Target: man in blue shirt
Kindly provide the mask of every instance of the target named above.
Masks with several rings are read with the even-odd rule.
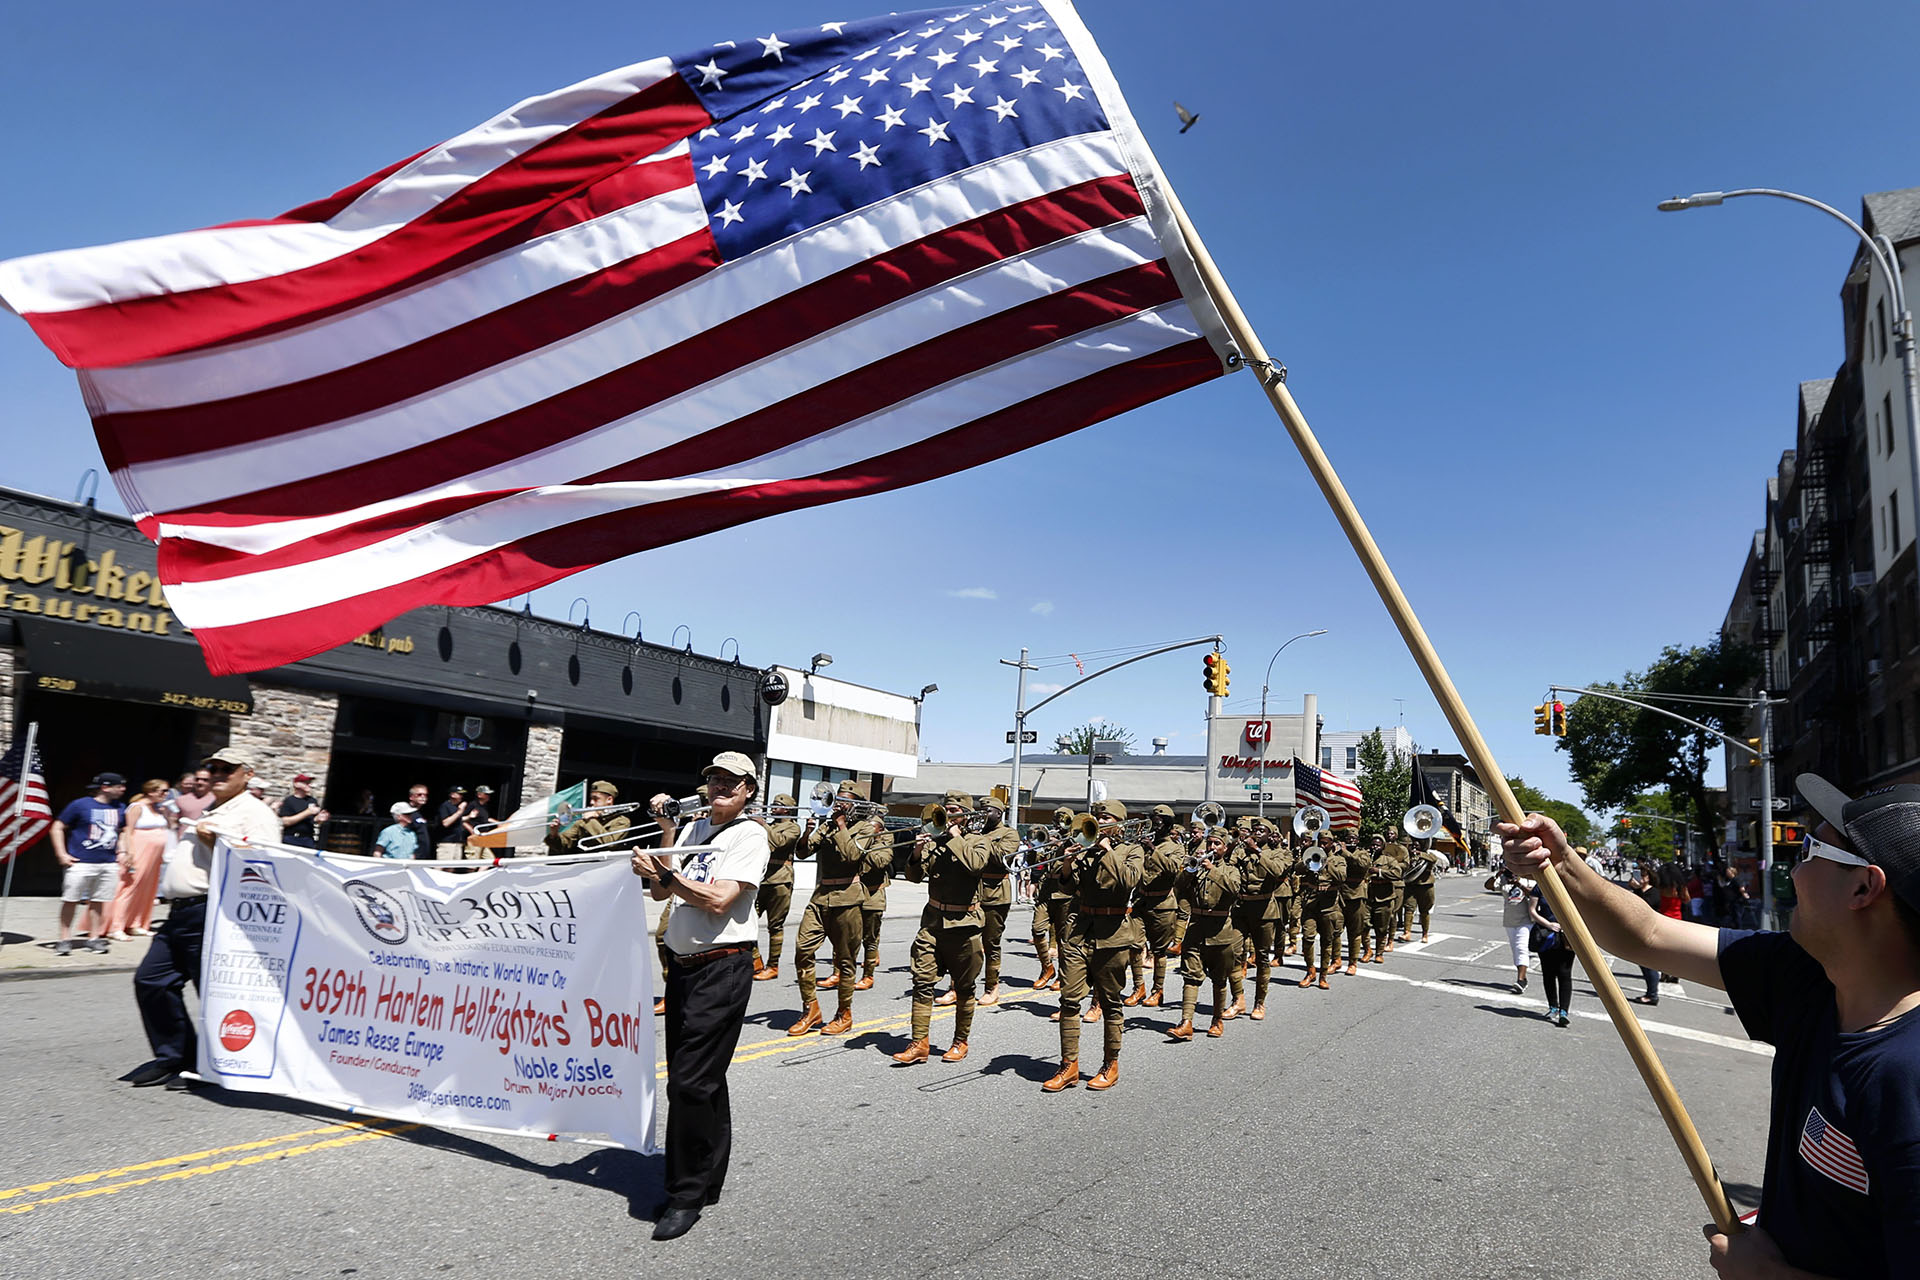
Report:
[[[1510,870],[1528,876],[1550,858],[1601,948],[1630,961],[1726,991],[1750,1036],[1776,1046],[1768,1148],[1758,1225],[1730,1238],[1708,1226],[1712,1266],[1722,1277],[1886,1277],[1912,1275],[1920,1256],[1920,786],[1901,784],[1852,800],[1817,775],[1802,774],[1797,789],[1824,821],[1807,837],[1793,875],[1797,904],[1788,934],[1711,928],[1665,917],[1572,857],[1562,830],[1541,814],[1499,829]]]
[[[389,808],[393,823],[382,830],[376,840],[376,854],[384,858],[414,860],[418,845],[418,837],[414,825],[417,821],[416,810],[405,802],[396,802]]]
[[[71,930],[80,903],[87,903],[88,949],[100,952],[109,950],[104,927],[105,906],[117,890],[118,857],[125,845],[124,806],[118,803],[126,788],[124,777],[116,773],[99,773],[90,782],[89,795],[70,802],[50,828],[50,838],[57,861],[63,869],[63,887],[56,954],[64,956],[72,952]]]

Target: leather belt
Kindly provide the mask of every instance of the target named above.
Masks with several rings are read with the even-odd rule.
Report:
[[[1237,900],[1241,903],[1246,903],[1265,902],[1271,900],[1273,894],[1267,894],[1263,895],[1243,895]]]
[[[698,968],[728,956],[749,952],[752,948],[751,943],[718,947],[696,953],[682,954],[669,952],[672,963],[687,969]]]
[[[1100,907],[1087,906],[1078,908],[1080,914],[1103,916],[1125,916],[1131,914],[1131,908],[1125,907]]]
[[[208,901],[208,894],[198,894],[200,895],[180,896],[170,898],[165,900],[169,906],[178,907],[204,903]]]
[[[817,881],[817,888],[836,888],[849,886],[856,882],[857,877],[849,877],[842,879],[823,879]]]
[[[1205,910],[1195,909],[1190,914],[1196,917],[1224,917],[1231,914],[1230,909],[1212,910]]]
[[[971,903],[960,905],[944,903],[928,898],[928,904],[937,910],[950,913],[964,913],[972,910],[975,904]]]

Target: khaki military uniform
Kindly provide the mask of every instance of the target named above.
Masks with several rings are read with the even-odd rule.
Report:
[[[1374,862],[1373,874],[1368,887],[1371,934],[1371,955],[1376,962],[1382,962],[1392,942],[1395,922],[1401,897],[1401,879],[1406,869],[1406,848],[1396,843],[1386,845]]]
[[[1080,1047],[1080,1004],[1092,993],[1104,1017],[1104,1049],[1106,1063],[1117,1062],[1126,1013],[1122,1003],[1130,951],[1145,942],[1143,924],[1132,916],[1130,902],[1144,875],[1145,851],[1139,844],[1117,842],[1104,849],[1097,845],[1065,865],[1062,880],[1070,890],[1062,956],[1062,987],[1059,1007],[1062,1063],[1078,1062]]]
[[[798,933],[795,956],[803,1013],[815,1004],[817,987],[817,955],[823,944],[830,947],[837,974],[837,991],[840,1015],[851,1018],[856,968],[862,939],[862,908],[867,894],[859,876],[871,863],[884,867],[891,859],[891,836],[873,831],[871,824],[849,823],[845,830],[830,820],[817,826],[803,841],[803,849],[816,860],[818,875],[816,886]]]
[[[1041,965],[1041,980],[1036,981],[1036,988],[1051,975],[1057,981],[1057,947],[1061,934],[1056,926],[1051,905],[1056,885],[1059,862],[1051,862],[1036,874],[1033,883],[1033,916],[1032,935],[1037,957]],[[1072,819],[1073,813],[1071,809],[1061,808],[1054,811],[1054,841],[1064,834],[1064,824]],[[1046,861],[1055,857],[1053,843],[1043,843],[1033,852],[1037,860]]]
[[[1368,909],[1368,882],[1372,869],[1372,858],[1368,852],[1351,848],[1345,852],[1345,874],[1338,887],[1346,941],[1346,963],[1350,966],[1358,963],[1364,951],[1370,917]]]
[[[1281,956],[1293,954],[1298,951],[1301,922],[1301,912],[1298,879],[1299,859],[1292,849],[1283,845],[1281,851],[1285,854],[1290,869],[1276,884],[1274,896]]]
[[[1318,847],[1306,851],[1301,863],[1300,881],[1303,921],[1301,952],[1310,976],[1316,973],[1325,976],[1337,962],[1343,920],[1339,887],[1347,875],[1346,858],[1337,852]],[[1310,864],[1316,853],[1321,857],[1320,869],[1316,872]],[[1316,958],[1316,940],[1320,952]]]
[[[1135,915],[1141,920],[1147,949],[1152,953],[1152,989],[1156,1003],[1164,989],[1165,976],[1178,934],[1183,904],[1176,891],[1177,881],[1187,862],[1186,844],[1171,833],[1145,853],[1142,881],[1135,902]]]
[[[794,880],[793,859],[801,838],[801,828],[794,818],[779,818],[768,824],[769,853],[768,870],[756,892],[755,911],[766,918],[768,940],[764,965],[756,953],[756,970],[778,968],[783,950],[786,922],[789,914]]]
[[[1413,917],[1417,913],[1423,938],[1429,933],[1431,913],[1435,898],[1435,880],[1441,856],[1427,848],[1411,852],[1403,879],[1405,884],[1400,915],[1400,928],[1403,935],[1410,936]]]
[[[1007,917],[1013,904],[1012,867],[1018,856],[1020,841],[1017,831],[1003,820],[980,838],[987,846],[987,857],[980,876],[979,899],[984,919],[981,937],[984,969],[982,988],[984,993],[995,992],[1001,976],[1003,960],[1003,941]]]
[[[1216,1026],[1231,1004],[1231,975],[1246,941],[1233,924],[1234,906],[1242,883],[1241,870],[1229,860],[1197,872],[1182,870],[1175,890],[1189,909],[1189,924],[1182,954],[1182,1025],[1190,1029],[1194,1017],[1199,989],[1209,979],[1213,985],[1213,1009]]]
[[[967,1043],[976,1007],[976,984],[984,964],[982,938],[985,916],[978,900],[981,873],[991,855],[988,842],[978,835],[942,833],[917,846],[907,859],[906,878],[927,885],[928,897],[910,953],[913,990],[911,1021],[914,1041],[927,1041],[940,972],[949,973],[957,996],[953,1041],[956,1045]]]
[[[550,854],[561,855],[574,853],[582,839],[605,836],[611,839],[619,837],[630,829],[630,819],[623,814],[609,818],[591,817],[582,818],[557,831],[550,830],[544,840]]]
[[[864,956],[863,979],[870,983],[878,968],[881,930],[887,905],[887,886],[890,878],[896,838],[893,832],[888,831],[881,845],[868,859],[859,876],[865,897],[861,905],[862,945]]]
[[[1255,978],[1255,1009],[1265,1007],[1283,915],[1276,898],[1280,884],[1293,872],[1293,855],[1283,847],[1254,844],[1244,847],[1236,861],[1242,881],[1234,905],[1234,926],[1243,939],[1243,947],[1251,946]],[[1244,998],[1238,969],[1232,982],[1235,1007],[1241,1007]]]

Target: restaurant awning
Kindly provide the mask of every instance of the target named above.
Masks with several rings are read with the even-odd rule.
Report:
[[[29,689],[113,698],[189,709],[251,714],[254,705],[246,676],[214,676],[208,672],[200,647],[190,640],[166,638],[84,624],[17,617],[13,620],[24,641]]]

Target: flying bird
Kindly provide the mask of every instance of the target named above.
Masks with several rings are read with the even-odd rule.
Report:
[[[1174,106],[1177,114],[1182,123],[1182,128],[1178,131],[1182,134],[1186,133],[1201,117],[1196,113],[1191,112],[1176,100]]]

